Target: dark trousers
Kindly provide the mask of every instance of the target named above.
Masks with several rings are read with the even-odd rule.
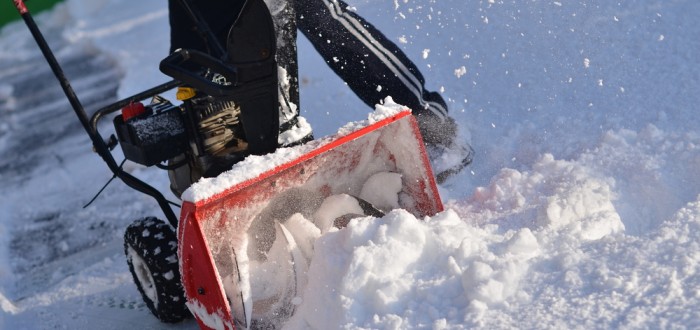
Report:
[[[270,8],[274,15],[287,15],[296,12],[296,26],[310,41],[326,62],[368,106],[373,107],[387,96],[391,96],[397,103],[405,105],[412,109],[420,122],[444,122],[447,115],[447,105],[438,93],[427,91],[424,86],[425,81],[417,67],[396,44],[391,41],[369,23],[353,12],[347,10],[348,5],[340,0],[290,0],[282,14],[276,8]],[[203,0],[193,1],[222,45],[226,44],[227,33],[236,17],[231,13],[238,13],[243,2],[239,0]],[[170,0],[171,51],[178,48],[191,48],[207,51],[207,47],[193,29],[193,25],[176,0]],[[286,35],[282,39],[293,40],[278,47],[278,61],[292,76],[296,78],[296,47],[293,41],[297,36],[292,19],[275,19],[278,30]],[[293,88],[290,92],[292,103],[299,104],[298,97]]]

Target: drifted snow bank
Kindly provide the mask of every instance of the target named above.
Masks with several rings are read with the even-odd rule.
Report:
[[[575,162],[559,161],[555,160],[552,155],[547,154],[535,163],[531,172],[520,172],[504,168],[492,181],[491,186],[478,188],[470,200],[457,206],[466,210],[465,216],[479,222],[494,221],[494,219],[506,219],[505,223],[518,221],[518,215],[527,214],[533,224],[523,223],[512,223],[518,226],[537,226],[554,230],[565,230],[578,239],[589,240],[599,239],[609,234],[623,230],[624,226],[612,203],[614,197],[611,189],[612,179],[595,177],[591,170]]]
[[[691,328],[700,326],[700,310],[687,307],[700,304],[700,279],[697,266],[700,259],[700,198],[697,194],[698,175],[689,175],[700,159],[700,139],[694,135],[667,133],[651,126],[640,132],[624,130],[604,133],[597,148],[584,153],[578,160],[559,160],[549,154],[542,155],[527,172],[503,168],[486,187],[479,187],[468,200],[448,203],[448,210],[430,218],[418,219],[399,209],[379,218],[354,219],[346,228],[325,234],[317,240],[302,303],[294,316],[286,325],[288,329],[367,328],[391,329],[406,328],[498,328],[645,327],[651,324],[682,324]],[[683,198],[691,198],[664,219],[648,218],[642,215],[658,215]],[[641,209],[621,215],[617,206],[637,205]],[[663,197],[679,181],[685,182],[670,196]],[[626,232],[626,224],[645,231]],[[660,206],[650,202],[656,199],[667,201]]]
[[[309,284],[305,292],[303,305],[287,326],[294,328],[307,326],[315,329],[336,328],[340,326],[384,328],[451,325],[479,325],[488,310],[509,305],[513,300],[531,299],[520,283],[530,273],[533,266],[541,265],[565,243],[578,253],[584,244],[622,231],[624,227],[612,203],[613,196],[608,181],[594,177],[583,167],[574,163],[554,160],[551,155],[545,155],[529,174],[504,169],[489,187],[480,188],[469,202],[456,205],[451,209],[423,221],[402,210],[397,210],[380,219],[353,220],[347,228],[324,235],[315,244],[316,251],[308,273]]]

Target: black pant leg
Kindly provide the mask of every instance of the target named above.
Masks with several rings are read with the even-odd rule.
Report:
[[[296,43],[297,33],[297,26],[295,8],[295,1],[289,0],[277,0],[268,3],[268,7],[272,14],[277,36],[277,49],[276,58],[278,66],[282,70],[280,73],[280,119],[282,123],[292,120],[299,112],[300,99],[299,92],[297,47]],[[282,130],[288,129],[283,125]]]
[[[311,42],[327,63],[365,103],[372,107],[387,96],[392,96],[396,102],[408,106],[419,116],[428,116],[443,122],[447,114],[447,106],[439,94],[426,91],[424,85],[424,79],[417,67],[396,44],[388,39],[372,25],[353,12],[345,9],[349,6],[341,0],[297,0],[296,4],[298,28]]]

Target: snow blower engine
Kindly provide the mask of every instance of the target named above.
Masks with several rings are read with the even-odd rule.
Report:
[[[176,106],[164,98],[157,96],[147,106],[139,102],[130,104],[122,109],[122,114],[114,117],[114,124],[118,140],[126,159],[147,166],[155,166],[168,170],[173,192],[178,196],[198,178],[215,176],[232,164],[241,160],[248,154],[248,145],[240,119],[240,108],[232,101],[212,102],[210,96],[199,97],[188,100],[180,106]]]
[[[241,16],[229,33],[225,53],[217,57],[193,49],[179,49],[160,62],[160,70],[180,82],[176,98],[184,102],[179,107],[156,95],[147,106],[135,101],[123,107],[121,115],[115,116],[114,123],[119,143],[127,159],[146,166],[156,166],[169,171],[172,191],[178,196],[194,182],[203,177],[214,177],[251,154],[266,154],[275,150],[278,145],[279,123],[278,85],[275,32],[270,20],[256,20],[261,14],[252,12]]]

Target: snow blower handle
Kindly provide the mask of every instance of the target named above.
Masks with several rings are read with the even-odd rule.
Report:
[[[238,69],[200,51],[189,49],[178,49],[160,62],[160,71],[169,76],[206,93],[212,96],[228,96],[232,94],[238,84]],[[223,76],[230,84],[226,85],[218,84],[205,77],[200,73],[188,68],[197,66],[209,69],[212,73],[217,73]],[[195,64],[194,66],[189,64]]]
[[[28,11],[23,1],[21,0],[13,0],[13,2],[18,11],[19,11],[20,15],[22,15],[26,13],[28,13]]]
[[[91,126],[91,122],[83,106],[79,100],[56,58],[25,4],[23,0],[13,0],[13,3],[20,14],[55,76],[59,82],[63,90],[80,122],[92,141],[95,150],[105,162],[113,173],[128,186],[155,199],[161,208],[165,216],[173,227],[177,227],[178,219],[167,200],[158,190],[139,179],[124,171],[113,157],[107,144],[95,129]]]

